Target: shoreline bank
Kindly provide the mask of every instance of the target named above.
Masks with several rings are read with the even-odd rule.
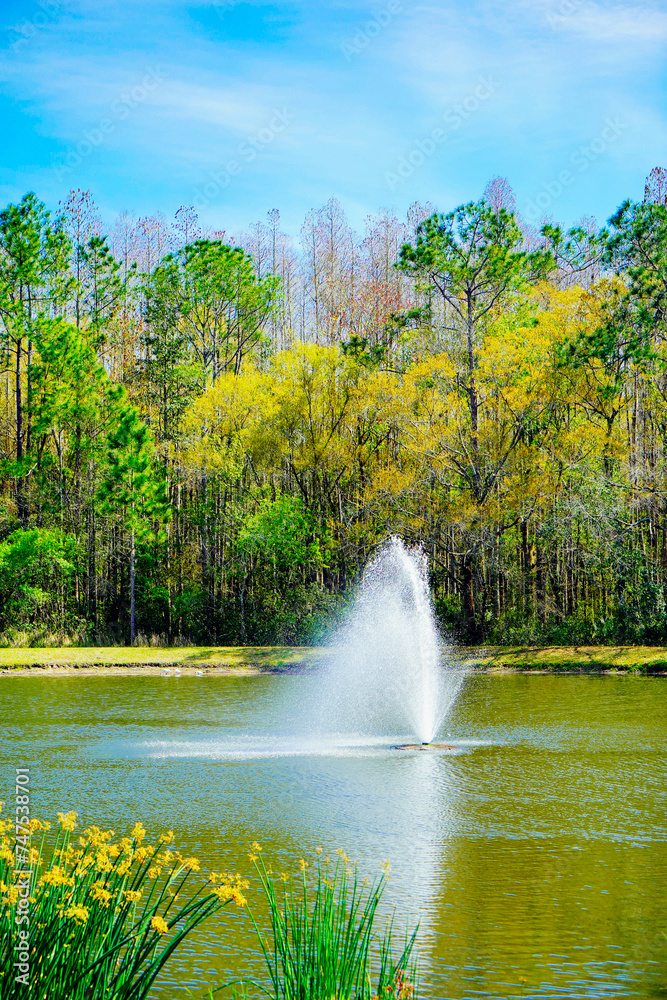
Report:
[[[39,675],[65,676],[94,674],[124,676],[138,675],[160,675],[167,671],[181,675],[254,676],[265,674],[308,671],[325,662],[331,651],[326,647],[32,647],[0,649],[0,676]],[[667,676],[667,647],[625,646],[619,647],[457,647],[456,660],[461,666],[481,673],[618,674],[635,674],[645,676]]]

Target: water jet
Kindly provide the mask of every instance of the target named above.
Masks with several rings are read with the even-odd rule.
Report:
[[[407,548],[399,537],[391,536],[368,563],[346,619],[331,639],[332,655],[318,680],[319,706],[317,725],[321,732],[374,736],[392,733],[406,741],[400,748],[442,748],[433,742],[461,687],[463,674],[447,651],[437,627],[430,591],[426,556],[420,547]]]

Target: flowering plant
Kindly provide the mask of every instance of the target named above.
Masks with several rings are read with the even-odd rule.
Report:
[[[0,1000],[27,998],[47,1000],[144,1000],[165,962],[186,935],[204,919],[231,901],[244,907],[246,882],[236,873],[213,873],[199,889],[184,888],[191,875],[200,871],[199,861],[170,848],[175,837],[171,831],[161,836],[157,847],[146,844],[146,829],[137,821],[129,836],[114,840],[114,832],[91,825],[76,838],[77,814],[59,814],[55,838],[49,835],[50,825],[34,818],[28,823],[25,837],[16,836],[11,823],[0,820]],[[185,889],[186,899],[181,905],[177,902]]]
[[[271,929],[270,942],[266,941],[250,908],[248,912],[257,933],[267,966],[272,989],[263,993],[278,1000],[321,1000],[326,997],[347,1000],[416,1000],[417,964],[414,957],[417,929],[405,935],[403,945],[395,956],[392,942],[393,922],[391,918],[382,936],[373,932],[377,913],[388,876],[388,864],[380,877],[371,882],[361,878],[343,851],[339,849],[335,862],[318,854],[312,876],[308,872],[310,865],[302,858],[299,875],[294,880],[284,872],[275,874],[265,862],[259,845],[254,843],[249,856],[259,877],[269,904]]]

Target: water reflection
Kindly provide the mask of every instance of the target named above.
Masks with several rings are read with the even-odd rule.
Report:
[[[291,736],[284,708],[305,678],[31,678],[9,678],[0,685],[0,749],[7,800],[13,766],[29,762],[35,787],[34,814],[53,817],[58,810],[77,809],[84,819],[123,830],[139,816],[153,831],[173,826],[183,845],[212,868],[242,867],[248,844],[257,837],[282,868],[295,867],[297,859],[321,845],[327,853],[343,846],[365,872],[374,873],[388,859],[393,871],[386,898],[421,919],[426,981],[432,998],[657,996],[665,985],[667,868],[663,845],[667,834],[667,707],[660,680],[530,677],[475,677],[466,687],[442,734],[458,748],[453,752],[402,752],[389,747],[409,734],[385,732],[369,739],[315,741]],[[215,929],[217,957],[211,954],[209,931],[192,939],[161,985],[160,1000],[187,996],[185,987],[213,985],[225,977],[257,968],[257,955],[242,914],[226,915]]]

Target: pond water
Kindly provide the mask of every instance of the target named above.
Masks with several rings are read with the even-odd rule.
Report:
[[[667,689],[664,680],[622,677],[468,676],[440,735],[454,750],[417,752],[390,749],[409,734],[390,733],[327,744],[289,734],[285,707],[297,703],[313,679],[299,676],[205,677],[18,676],[1,679],[0,748],[3,778],[0,797],[10,803],[14,766],[31,766],[32,815],[53,819],[57,811],[77,810],[83,823],[110,825],[121,835],[139,818],[152,834],[173,827],[181,850],[196,854],[207,867],[249,870],[248,845],[257,838],[275,865],[293,870],[319,847],[329,854],[342,846],[365,874],[375,874],[388,859],[392,870],[385,900],[421,920],[422,996],[434,998],[667,997]],[[225,909],[221,919],[178,951],[154,994],[160,1000],[201,996],[206,987],[261,968],[245,914]]]

